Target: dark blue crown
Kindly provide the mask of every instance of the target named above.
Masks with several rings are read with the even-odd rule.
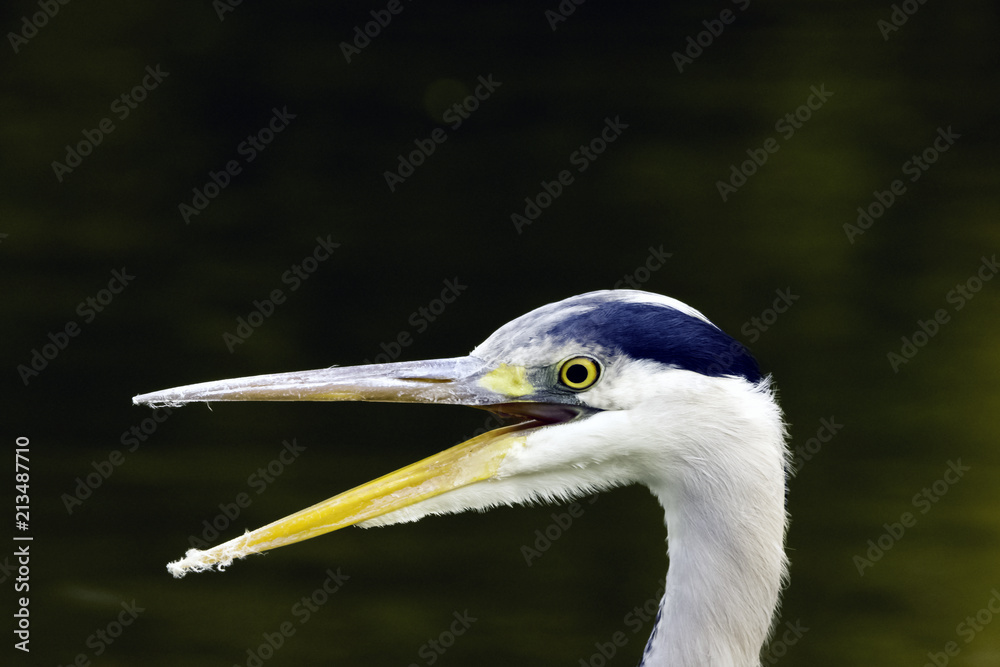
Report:
[[[637,359],[651,359],[668,365],[714,377],[734,376],[741,377],[756,385],[763,379],[757,363],[743,345],[710,323],[671,307],[652,303],[609,301],[604,298],[594,298],[594,309],[571,315],[554,325],[547,331],[548,335],[584,343],[596,342]],[[573,305],[590,305],[583,300]]]

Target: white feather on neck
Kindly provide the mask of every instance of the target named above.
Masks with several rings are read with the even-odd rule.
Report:
[[[688,392],[675,388],[659,407],[671,421],[667,446],[674,454],[668,464],[653,474],[660,479],[645,480],[664,508],[670,564],[660,619],[643,660],[646,667],[669,665],[673,667],[754,667],[759,665],[760,651],[770,631],[787,569],[784,542],[787,520],[784,503],[786,453],[784,429],[779,409],[767,385],[752,389],[746,382],[707,378],[693,383]]]

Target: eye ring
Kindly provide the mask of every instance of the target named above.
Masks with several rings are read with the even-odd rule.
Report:
[[[577,356],[566,360],[561,365],[558,372],[558,378],[561,384],[574,391],[582,391],[588,389],[596,383],[601,375],[601,365],[596,359],[586,356]]]

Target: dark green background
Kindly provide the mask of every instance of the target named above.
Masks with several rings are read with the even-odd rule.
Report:
[[[545,15],[554,2],[534,4],[410,3],[348,64],[338,46],[385,4],[242,3],[220,21],[211,3],[70,2],[15,53],[7,36],[1,49],[0,266],[3,273],[4,441],[9,453],[18,434],[31,437],[32,653],[24,657],[5,641],[0,662],[37,665],[70,664],[79,653],[99,665],[234,665],[286,620],[297,630],[265,665],[429,664],[421,648],[464,610],[477,619],[435,665],[578,665],[621,630],[630,640],[608,664],[635,664],[649,628],[633,634],[625,614],[654,596],[667,566],[661,510],[645,490],[631,487],[602,495],[528,568],[521,551],[567,507],[504,509],[369,531],[349,530],[236,564],[231,571],[172,580],[163,569],[225,504],[248,492],[254,500],[224,533],[229,538],[461,440],[485,424],[483,413],[459,408],[392,405],[257,404],[189,407],[175,412],[131,452],[120,439],[152,414],[130,403],[133,394],[202,380],[362,362],[405,331],[413,335],[400,360],[463,355],[498,326],[533,307],[633,277],[655,248],[672,255],[641,286],[688,302],[747,344],[776,380],[795,447],[804,447],[828,418],[842,425],[790,482],[792,574],[779,621],[809,628],[779,660],[786,665],[920,665],[953,640],[961,650],[949,665],[1000,663],[1000,619],[966,641],[957,625],[983,608],[998,585],[998,287],[992,280],[958,311],[946,296],[998,251],[997,14],[993,3],[929,1],[885,40],[877,22],[890,19],[891,3],[716,2],[643,5],[590,0],[552,31]],[[628,124],[618,139],[520,234],[509,218],[570,164],[570,154],[599,134],[608,117]],[[272,116],[275,106],[296,117],[189,225],[178,211]],[[393,193],[382,174],[440,126],[449,138]],[[773,136],[781,147],[724,203],[715,184]],[[276,288],[286,301],[232,354],[222,338]],[[843,227],[897,178],[907,189],[865,233],[849,241]],[[107,116],[116,128],[60,183],[51,166]],[[941,308],[950,320],[896,373],[886,358]],[[441,117],[488,74],[502,85],[455,131]],[[729,7],[736,19],[680,73],[672,56]],[[317,235],[342,245],[294,292],[280,276],[314,250]],[[26,385],[17,370],[71,321],[81,332]],[[259,495],[247,479],[293,438],[306,450]],[[330,567],[351,579],[303,625],[292,606],[322,584]],[[902,166],[948,127],[961,137],[914,183]],[[98,658],[88,640],[132,600],[145,610]],[[170,73],[125,120],[110,105],[141,81],[148,65]],[[136,277],[91,322],[76,310],[122,268]],[[861,577],[855,562],[906,511],[917,520]],[[122,464],[70,514],[64,497],[117,450]],[[419,334],[409,316],[437,298],[449,278],[468,288]],[[814,85],[834,93],[789,139],[774,124],[806,102]],[[970,470],[925,512],[913,500],[958,460]],[[18,1],[3,9],[2,32],[19,31],[38,4]],[[799,297],[764,331],[751,324],[771,307],[779,289]],[[2,613],[14,613],[13,575],[4,571]]]

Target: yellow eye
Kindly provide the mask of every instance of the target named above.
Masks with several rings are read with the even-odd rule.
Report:
[[[569,359],[562,364],[559,370],[559,381],[571,390],[580,391],[587,389],[596,383],[600,376],[601,368],[598,361],[589,357],[580,356]]]

